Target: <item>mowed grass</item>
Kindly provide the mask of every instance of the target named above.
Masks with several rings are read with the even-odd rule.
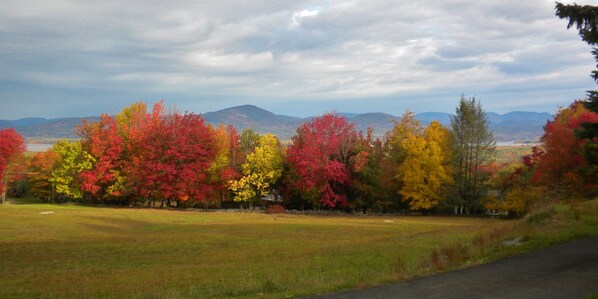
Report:
[[[431,217],[325,217],[290,215],[271,215],[252,213],[192,212],[148,209],[130,209],[34,204],[22,205],[0,205],[0,298],[60,298],[67,297],[90,298],[107,298],[252,297],[285,298],[375,285],[435,271],[423,263],[432,250],[458,242],[468,245],[475,237],[504,225],[511,225],[511,221],[471,218]],[[55,212],[48,215],[39,214],[46,211]]]

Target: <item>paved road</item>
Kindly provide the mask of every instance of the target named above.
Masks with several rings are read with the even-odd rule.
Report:
[[[525,254],[479,266],[432,276],[420,278],[405,282],[315,297],[313,298],[583,298],[593,295],[598,295],[598,238],[594,237],[554,246],[538,251]]]

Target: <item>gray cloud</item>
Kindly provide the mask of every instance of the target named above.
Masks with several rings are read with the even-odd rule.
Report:
[[[420,111],[452,111],[461,93],[481,97],[487,110],[502,112],[520,110],[554,111],[557,105],[564,105],[595,86],[589,76],[593,63],[590,48],[581,41],[573,30],[566,30],[566,22],[554,17],[554,2],[545,0],[492,2],[464,0],[444,1],[292,1],[173,1],[7,1],[0,12],[0,87],[0,101],[3,107],[0,118],[31,116],[97,115],[103,112],[114,112],[134,101],[163,99],[185,110],[204,112],[237,104],[252,103],[287,114],[315,114],[334,108],[340,111],[382,111],[400,114],[405,109]],[[52,101],[52,109],[35,110],[36,105],[44,101]]]

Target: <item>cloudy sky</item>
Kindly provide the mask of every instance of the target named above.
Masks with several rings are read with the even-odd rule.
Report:
[[[129,104],[141,100],[150,103],[163,99],[167,105],[199,113],[217,110],[236,105],[253,104],[280,114],[307,116],[334,110],[341,112],[384,112],[400,115],[404,110],[453,112],[461,94],[479,97],[486,110],[504,113],[515,110],[554,112],[557,108],[585,95],[585,90],[597,88],[589,76],[595,64],[588,45],[582,42],[574,29],[566,30],[566,22],[554,16],[554,1],[538,0],[480,1],[476,0],[424,1],[383,0],[377,1],[321,1],[225,0],[211,1],[31,0],[0,0],[0,118],[86,116],[117,112]],[[577,1],[577,3],[598,5],[598,1]]]

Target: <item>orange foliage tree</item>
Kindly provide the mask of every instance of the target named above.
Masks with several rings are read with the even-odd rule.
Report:
[[[29,164],[28,169],[30,173],[29,176],[30,192],[33,196],[46,202],[52,201],[54,196],[52,183],[50,181],[51,175],[55,165],[59,158],[58,154],[52,149],[45,152],[40,152],[33,155]]]

